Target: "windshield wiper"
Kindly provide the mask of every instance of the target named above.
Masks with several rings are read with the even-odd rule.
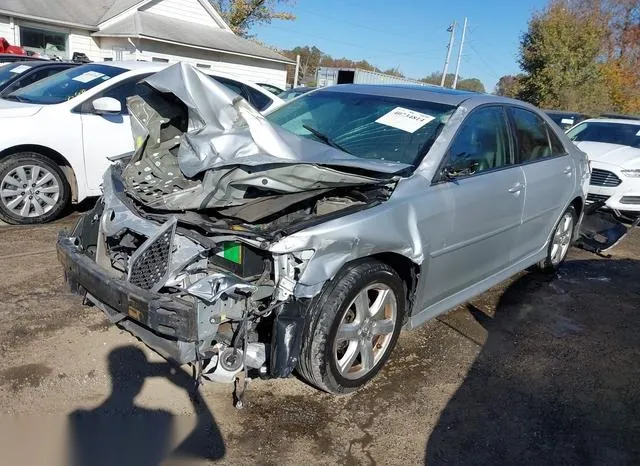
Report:
[[[327,135],[321,132],[316,129],[305,124],[301,126],[306,129],[323,142],[328,145],[332,147],[342,151],[350,155],[354,155],[353,154],[340,145]]]
[[[11,100],[21,102],[25,102],[25,99],[22,98],[12,94],[10,94],[2,97],[6,100]]]

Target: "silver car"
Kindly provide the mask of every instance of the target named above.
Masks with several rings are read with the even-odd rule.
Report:
[[[294,370],[317,388],[337,394],[355,390],[374,377],[389,358],[401,330],[415,328],[530,266],[554,271],[563,261],[580,225],[589,178],[588,160],[544,113],[522,102],[487,95],[427,87],[343,85],[313,91],[262,117],[240,98],[181,64],[146,79],[146,85],[159,92],[129,101],[138,148],[132,159],[115,163],[104,176],[104,194],[93,211],[83,216],[73,231],[60,234],[57,251],[69,285],[123,327],[168,359],[194,365],[198,377],[229,383],[243,376],[288,377]]]

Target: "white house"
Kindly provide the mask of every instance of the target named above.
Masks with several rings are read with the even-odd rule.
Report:
[[[130,59],[163,62],[185,61],[204,68],[209,68],[255,82],[268,83],[284,88],[286,81],[286,67],[291,61],[274,51],[234,34],[208,0],[0,0],[0,37],[4,37],[11,43],[32,51],[69,58],[76,52],[84,53],[93,61],[125,60]]]

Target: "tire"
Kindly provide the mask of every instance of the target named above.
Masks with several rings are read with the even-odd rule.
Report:
[[[569,206],[563,213],[555,227],[551,236],[547,252],[547,257],[537,265],[540,271],[553,273],[558,269],[564,261],[571,245],[573,244],[576,224],[578,216],[574,206]],[[556,250],[556,245],[560,249]]]
[[[396,343],[404,318],[406,302],[405,284],[391,267],[376,260],[364,260],[348,264],[309,305],[298,370],[299,374],[311,384],[322,390],[335,394],[344,394],[360,388],[375,376],[388,359]],[[341,336],[348,335],[354,338],[344,340],[337,336],[339,328]],[[370,351],[360,349],[369,341]],[[373,317],[371,312],[375,308],[381,310]],[[358,310],[367,309],[367,313]]]
[[[69,202],[70,194],[70,188],[66,179],[60,168],[47,158],[37,153],[29,152],[23,152],[6,157],[0,161],[0,219],[10,224],[40,224],[49,222],[58,218]],[[36,180],[32,179],[35,173]]]

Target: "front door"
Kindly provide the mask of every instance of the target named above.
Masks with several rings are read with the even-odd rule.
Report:
[[[126,104],[126,98],[139,93],[140,89],[136,84],[145,76],[137,76],[118,83],[94,96],[89,100],[82,104],[82,124],[84,156],[86,171],[86,181],[88,189],[94,194],[98,194],[104,173],[110,164],[108,158],[130,152],[134,150],[134,143],[131,131],[130,119]],[[111,97],[120,101],[122,108],[121,114],[107,115],[100,115],[93,112],[91,102],[102,97]]]
[[[501,105],[477,108],[466,119],[455,137],[442,166],[449,172],[448,176],[439,175],[432,189],[442,208],[441,218],[431,218],[430,222],[438,223],[429,230],[440,233],[430,235],[430,252],[423,308],[455,294],[486,278],[499,272],[510,265],[510,252],[517,238],[523,210],[526,186],[522,169],[514,164],[506,114]]]
[[[509,112],[512,120],[517,142],[516,159],[523,169],[527,187],[524,205],[523,222],[518,239],[512,253],[514,262],[526,258],[542,250],[554,227],[571,198],[575,184],[575,168],[571,159],[551,127],[538,115],[531,111],[518,107],[510,107]]]

